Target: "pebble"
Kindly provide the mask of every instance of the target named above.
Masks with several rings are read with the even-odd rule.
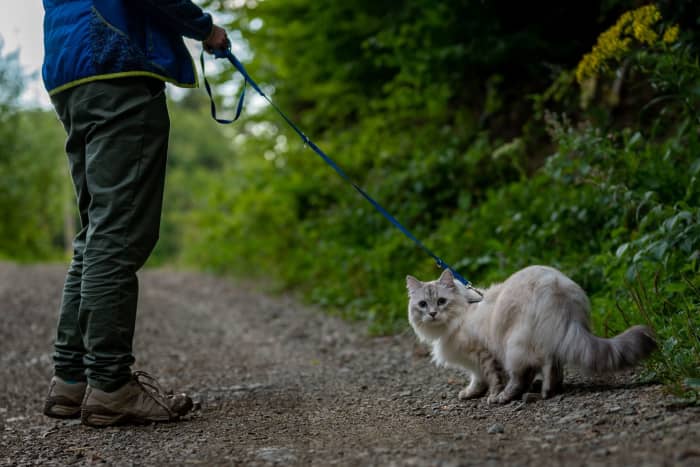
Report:
[[[504,427],[501,423],[496,423],[489,427],[487,431],[490,434],[504,433]]]
[[[599,457],[603,457],[607,456],[610,452],[606,447],[594,450],[592,454],[595,456]]]
[[[515,412],[523,410],[527,402],[521,402],[513,408],[513,412]]]
[[[578,420],[584,418],[583,414],[579,412],[574,412],[561,418],[556,422],[559,424],[565,424],[573,422]]]

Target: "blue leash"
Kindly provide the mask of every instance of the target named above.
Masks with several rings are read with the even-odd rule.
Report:
[[[428,248],[383,207],[359,186],[327,155],[301,131],[279,107],[275,105],[250,76],[243,65],[228,48],[215,50],[214,54],[217,59],[224,58],[228,59],[244,78],[244,87],[238,101],[234,118],[230,120],[218,118],[212,92],[204,71],[204,52],[200,56],[205,88],[210,98],[212,118],[220,124],[227,124],[232,123],[240,117],[245,95],[246,87],[249,83],[258,94],[266,100],[300,137],[305,145],[307,145],[330,166],[361,195],[380,213],[407,237],[434,259],[440,268],[450,270],[455,278],[467,287],[471,287],[470,282]]]

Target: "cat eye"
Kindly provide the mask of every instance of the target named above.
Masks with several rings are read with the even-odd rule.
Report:
[[[445,305],[447,301],[446,299],[441,297],[437,301],[437,305],[440,306]]]
[[[424,300],[423,300],[419,302],[418,305],[421,308],[426,308],[427,304],[428,303]]]

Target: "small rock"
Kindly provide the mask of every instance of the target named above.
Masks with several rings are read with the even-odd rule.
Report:
[[[504,433],[504,427],[501,423],[496,423],[489,427],[487,431],[490,434]]]
[[[607,456],[610,452],[607,447],[604,447],[593,451],[592,455],[599,457],[603,457]]]
[[[621,411],[622,409],[622,407],[618,406],[612,406],[607,409],[607,413],[616,413]]]
[[[573,422],[586,417],[581,413],[579,412],[574,412],[559,419],[556,423],[559,424],[565,424]]]
[[[622,419],[625,425],[637,425],[638,421],[638,417],[634,416],[626,415],[628,416],[624,416],[623,419]]]
[[[586,431],[591,429],[593,425],[591,423],[587,423],[583,422],[585,423],[581,423],[575,428],[579,431]]]

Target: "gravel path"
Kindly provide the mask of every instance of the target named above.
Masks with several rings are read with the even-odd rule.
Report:
[[[64,266],[21,266],[0,262],[0,465],[248,465],[474,466],[493,465],[700,465],[700,407],[684,407],[657,385],[636,385],[633,373],[595,380],[568,373],[564,395],[545,401],[516,402],[500,407],[490,407],[483,401],[459,401],[456,396],[465,379],[458,373],[435,368],[409,331],[395,337],[367,338],[363,328],[329,317],[285,297],[272,298],[255,292],[251,286],[197,273],[156,270],[141,274],[141,299],[135,346],[137,368],[152,372],[168,387],[192,393],[196,410],[181,423],[100,429],[85,428],[75,421],[54,421],[39,413],[51,373],[50,351],[64,271]]]

